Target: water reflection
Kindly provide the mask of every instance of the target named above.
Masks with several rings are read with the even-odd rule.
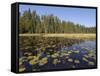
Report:
[[[63,69],[80,68],[84,68],[95,67],[96,65],[96,42],[93,40],[88,40],[84,41],[86,40],[73,39],[61,38],[51,37],[47,38],[43,37],[21,37],[19,38],[20,42],[19,45],[20,49],[19,54],[19,70],[20,72],[25,71],[35,71],[46,70],[59,69]]]

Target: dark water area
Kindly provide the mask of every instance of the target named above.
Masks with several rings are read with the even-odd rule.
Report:
[[[30,71],[41,71],[48,70],[65,69],[82,68],[91,68],[96,66],[96,41],[94,40],[85,40],[75,39],[59,38],[50,38],[34,37],[20,37],[19,39],[20,41],[19,46],[20,48],[19,53],[19,70],[20,72],[27,71],[25,72]]]

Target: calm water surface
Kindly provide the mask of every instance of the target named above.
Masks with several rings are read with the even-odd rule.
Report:
[[[28,52],[26,51],[22,52],[24,51],[21,51],[19,52],[20,56],[20,58],[24,56],[24,57],[26,56],[26,61],[25,59],[21,66],[23,66],[27,69],[24,71],[36,71],[45,70],[60,69],[64,69],[79,68],[84,68],[95,67],[96,65],[96,41],[94,40],[85,40],[87,41],[83,41],[76,43],[74,43],[69,46],[68,45],[64,45],[60,47],[55,48],[57,47],[51,48],[49,46],[49,48],[45,46],[45,51],[44,51],[41,53],[40,54],[39,60],[38,61],[42,59],[43,58],[47,58],[47,63],[43,65],[42,66],[37,63],[37,64],[32,65],[30,64],[28,59],[27,58],[29,56],[24,55],[25,52]],[[54,50],[55,52],[51,54],[52,53],[48,54],[48,50],[49,51],[52,50],[52,51]],[[34,50],[28,53],[32,53],[32,55],[34,55],[33,52],[38,53],[36,52]],[[55,54],[54,53],[58,55],[59,56],[53,57],[51,56]],[[22,43],[22,44],[26,44],[24,43],[26,42]],[[33,43],[32,47],[34,45]],[[68,42],[63,42],[66,43]],[[27,45],[29,46],[28,43]],[[41,44],[44,45],[46,44]],[[38,45],[37,47],[39,47]]]

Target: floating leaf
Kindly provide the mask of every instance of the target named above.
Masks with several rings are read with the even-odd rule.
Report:
[[[86,58],[90,57],[88,55],[84,55],[85,59]]]
[[[87,51],[90,49],[87,48],[83,48]]]
[[[73,51],[68,51],[68,54],[71,54],[72,52]]]
[[[25,58],[27,57],[23,56],[19,58],[19,61],[22,61],[23,59],[27,59]]]
[[[61,61],[57,59],[54,59],[53,61],[53,65],[54,63],[55,65]]]
[[[24,55],[32,55],[32,53],[26,52],[25,51]]]
[[[33,59],[34,60],[30,60],[29,62],[32,66],[33,65],[37,64],[37,61]]]
[[[19,65],[22,65],[22,62],[19,62]]]
[[[21,68],[23,67],[19,68],[19,72],[22,72],[26,70],[26,68],[25,67]]]
[[[39,65],[41,66],[47,63],[48,62],[48,58],[46,57],[45,57],[40,60],[39,61]]]
[[[90,57],[94,56],[94,53],[93,52],[89,52],[88,56]]]
[[[79,53],[79,50],[75,50],[77,51],[74,51],[74,53]]]
[[[19,58],[19,62],[22,62],[27,61],[27,57],[24,56]]]
[[[27,59],[33,59],[35,57],[33,56],[28,56]]]
[[[77,59],[73,61],[78,64],[79,63],[81,62]]]
[[[87,63],[90,65],[94,65],[94,62],[90,61]]]
[[[33,59],[28,62],[32,65],[34,65],[38,63],[38,61],[39,57],[37,56],[33,56]]]
[[[73,62],[73,61],[70,57],[68,60],[69,62]]]
[[[54,53],[54,54],[50,56],[53,58],[55,58],[59,56],[59,54],[58,53]]]
[[[50,57],[52,55],[47,55],[47,57]]]
[[[87,62],[88,62],[88,59],[84,57],[82,59]]]

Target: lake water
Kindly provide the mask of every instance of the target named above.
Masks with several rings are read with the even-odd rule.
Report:
[[[47,70],[66,69],[81,68],[89,68],[96,67],[96,41],[94,40],[87,40],[81,41],[74,43],[73,42],[72,40],[70,41],[74,44],[69,44],[71,45],[69,46],[65,43],[68,43],[68,41],[64,40],[64,42],[60,41],[57,41],[56,44],[53,44],[54,42],[53,40],[52,44],[49,42],[44,43],[43,44],[41,40],[40,43],[42,43],[41,47],[42,45],[42,49],[45,49],[41,52],[39,52],[39,49],[28,51],[23,51],[25,52],[21,51],[19,52],[20,54],[20,58],[24,57],[23,56],[25,57],[23,63],[22,61],[22,66],[23,66],[27,69],[24,71],[40,71]],[[33,55],[37,54],[36,57],[38,57],[37,63],[36,64],[32,64],[36,61],[33,61],[34,62],[30,64],[30,62],[31,60],[28,59],[29,55],[25,55],[25,53],[30,53],[31,55],[29,56],[35,56]],[[36,47],[40,48],[39,43],[36,43]],[[34,44],[31,46],[35,46]],[[46,59],[43,61],[41,60]],[[47,40],[43,41],[45,42]],[[64,43],[65,45],[62,44]],[[48,45],[45,44],[50,44]],[[58,46],[59,43],[59,48]],[[27,45],[29,45],[28,43]],[[50,46],[52,45],[52,47]],[[34,58],[32,59],[34,60]]]
[[[79,68],[84,68],[95,67],[96,65],[95,55],[96,51],[96,45],[95,41],[85,41],[83,42],[82,42],[78,44],[73,44],[72,46],[68,47],[61,48],[62,53],[64,49],[64,52],[66,50],[67,51],[72,50],[72,53],[67,57],[69,58],[67,59],[63,58],[65,57],[59,58],[61,61],[62,62],[56,65],[54,65],[50,62],[52,62],[52,58],[49,58],[49,63],[42,68],[40,69],[44,70],[48,69],[46,70],[55,69],[64,69]],[[87,58],[88,59],[88,61],[83,60],[83,58],[86,58],[85,56],[88,56],[90,52],[91,53],[94,55]],[[79,63],[74,63],[75,60],[79,60]],[[74,53],[75,50],[76,52],[76,50],[80,52],[78,53]],[[72,59],[72,61],[68,61],[68,59],[70,59]],[[93,64],[89,64],[89,62],[90,60],[90,63],[93,62]]]

